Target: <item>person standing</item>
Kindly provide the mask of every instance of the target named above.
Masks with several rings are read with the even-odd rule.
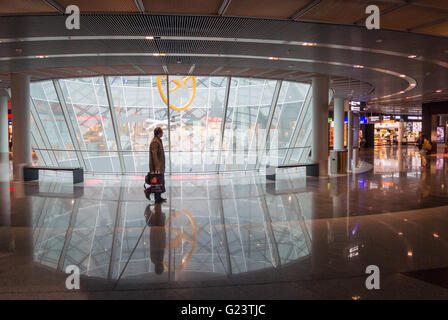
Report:
[[[417,144],[421,158],[421,168],[425,168],[428,167],[427,155],[429,151],[430,153],[431,148],[431,144],[428,139],[426,139],[425,135],[424,137],[421,131],[417,140]]]
[[[154,128],[154,137],[150,144],[150,173],[162,174],[163,180],[164,182],[165,162],[165,155],[163,145],[161,138],[163,137],[163,131],[161,127]],[[156,203],[166,201],[166,199],[162,198],[160,193],[155,193],[155,199]]]

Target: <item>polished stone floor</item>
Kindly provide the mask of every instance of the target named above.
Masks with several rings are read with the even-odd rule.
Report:
[[[155,206],[144,197],[142,178],[88,175],[84,184],[73,186],[68,175],[60,174],[45,174],[39,182],[26,183],[11,181],[8,159],[0,161],[0,299],[396,299],[417,298],[421,299],[448,298],[448,256],[444,255],[448,247],[448,155],[439,154],[429,157],[430,168],[420,169],[420,156],[414,146],[404,147],[382,147],[361,152],[361,160],[373,164],[373,169],[367,172],[323,178],[306,178],[300,169],[281,172],[276,183],[268,181],[259,173],[181,176],[167,177],[167,203]],[[381,274],[379,291],[365,288],[366,268],[369,264],[378,266]],[[79,290],[67,290],[65,269],[75,265],[81,273]]]

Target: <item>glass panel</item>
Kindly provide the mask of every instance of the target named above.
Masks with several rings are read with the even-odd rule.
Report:
[[[47,149],[43,141],[43,139],[39,131],[35,122],[35,120],[32,114],[31,115],[31,126],[32,144],[32,148],[35,152],[37,159],[39,165],[58,165],[53,163],[49,155],[49,151],[43,150],[40,149]]]
[[[89,170],[107,172],[121,172],[120,168],[105,151],[117,151],[117,147],[114,134],[106,93],[104,82],[101,76],[96,78],[80,78],[60,80],[61,88],[73,126],[75,129],[76,137],[82,151],[90,151],[85,154],[87,158]],[[105,167],[97,166],[101,163]],[[102,170],[107,167],[106,171]]]
[[[107,78],[111,88],[112,111],[115,112],[126,173],[147,173],[149,165],[148,149],[155,127],[160,126],[166,131],[163,140],[166,156],[166,172],[199,172],[214,171],[218,162],[220,171],[254,169],[258,160],[263,167],[268,161],[284,162],[296,126],[298,126],[297,139],[293,142],[290,163],[307,162],[311,143],[311,100],[304,106],[304,100],[310,85],[284,81],[282,85],[270,128],[266,127],[277,80],[241,78],[232,78],[225,124],[224,135],[221,131],[225,107],[224,102],[227,81],[227,77],[170,76],[170,109],[167,105],[167,78],[163,76],[121,76]],[[45,164],[79,166],[75,146],[84,159],[83,165],[87,171],[112,173],[121,172],[116,141],[103,77],[91,77],[58,80],[74,134],[74,145],[52,81],[34,82],[31,86],[32,101],[42,124],[44,132],[39,132],[37,125],[33,122],[33,146],[39,159]],[[221,136],[223,135],[221,159],[217,159]],[[260,150],[265,144],[266,151],[260,153],[264,156],[259,160]],[[168,132],[168,113],[170,117],[170,132]],[[171,151],[168,142],[169,136],[171,141]],[[270,133],[265,141],[267,129]],[[54,149],[50,153],[46,148]]]
[[[291,141],[293,131],[297,124],[299,115],[302,111],[303,104],[307,93],[310,87],[308,84],[304,84],[284,81],[282,85],[277,103],[277,107],[274,113],[266,145],[265,158],[264,156],[261,165],[264,166],[268,162],[273,165],[282,164],[285,157]]]
[[[266,133],[267,119],[275,88],[276,80],[268,80],[241,78],[232,78],[227,111],[220,170],[237,170],[254,169],[256,162],[256,158],[257,152],[262,144],[262,139]]]
[[[162,139],[166,154],[166,171],[169,171],[167,106],[163,100],[162,96],[166,96],[166,85],[162,84],[162,77],[150,76],[131,76],[127,77],[107,77],[111,87],[113,108],[117,118],[117,124],[121,142],[122,151],[136,151],[131,153],[125,153],[125,166],[126,172],[147,172],[149,167],[149,161],[148,152],[154,129],[159,126],[163,129],[165,133]]]
[[[304,108],[303,121],[299,118],[298,125],[300,126],[298,136],[296,141],[294,147],[290,161],[290,163],[307,163],[310,161],[311,147],[311,136],[312,128],[311,124],[312,116],[312,112],[311,107],[313,98],[311,89],[310,87],[309,98]],[[331,89],[329,92],[329,104],[333,97],[333,92]]]
[[[190,172],[215,171],[221,132],[221,126],[224,109],[224,101],[226,86],[226,78],[221,77],[170,76],[170,105],[172,106],[170,112],[171,144],[173,172]]]
[[[51,145],[52,149],[58,150],[55,154],[60,166],[79,166],[78,160],[74,152],[67,152],[67,150],[74,150],[74,148],[61,107],[57,98],[56,92],[52,81],[32,82],[30,88],[32,101]]]

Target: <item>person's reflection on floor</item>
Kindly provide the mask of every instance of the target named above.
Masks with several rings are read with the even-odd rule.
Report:
[[[429,176],[426,170],[422,171],[419,184],[418,193],[418,198],[421,206],[430,195],[431,193],[431,183],[430,174]]]
[[[165,214],[161,210],[161,203],[156,203],[154,207],[154,211],[152,211],[151,205],[147,205],[145,212],[146,222],[150,229],[150,253],[151,261],[155,266],[155,274],[162,274],[164,270],[163,259],[164,261],[164,254],[166,242],[165,219]]]

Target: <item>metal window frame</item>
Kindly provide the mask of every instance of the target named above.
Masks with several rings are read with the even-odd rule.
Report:
[[[309,87],[304,99],[302,108],[298,115],[295,128],[294,128],[290,142],[287,152],[283,161],[283,164],[287,164],[290,161],[291,157],[296,145],[300,130],[300,128],[302,128],[304,120],[305,120],[305,116],[307,113],[311,104],[312,85],[309,85]]]
[[[53,83],[61,108],[67,127],[74,149],[74,151],[78,159],[79,164],[87,170],[87,166],[84,157],[80,151],[80,147],[78,143],[73,125],[71,121],[70,116],[68,113],[67,106],[62,91],[59,80],[53,78]]]
[[[122,175],[126,172],[125,168],[124,159],[122,151],[121,141],[118,129],[118,124],[117,120],[116,115],[113,109],[114,107],[112,94],[110,84],[107,76],[103,75],[103,79],[105,87],[109,110],[115,138],[116,142],[118,156]],[[109,155],[111,153],[110,149],[109,151]]]
[[[44,146],[45,149],[49,149],[47,151],[52,162],[52,165],[56,165],[59,166],[59,162],[55,154],[54,148],[52,148],[50,141],[44,127],[36,108],[36,107],[32,98],[30,96],[31,103],[31,105],[30,109],[38,131],[43,140]],[[37,144],[37,138],[36,140],[36,146]],[[41,149],[43,148],[39,148],[37,149]]]
[[[259,170],[260,168],[261,162],[261,158],[263,157],[265,150],[267,142],[267,140],[270,136],[272,122],[274,114],[278,107],[278,100],[282,85],[283,81],[281,80],[277,80],[269,111],[267,122],[267,124],[264,137],[262,139],[262,145],[258,152],[257,157],[257,162],[255,166],[255,170]]]
[[[229,97],[232,77],[230,75],[227,79],[225,92],[224,103],[223,118],[221,125],[221,134],[219,138],[217,162],[216,165],[216,172],[220,173],[221,165],[221,160],[223,145],[224,134],[227,117],[228,107]]]

